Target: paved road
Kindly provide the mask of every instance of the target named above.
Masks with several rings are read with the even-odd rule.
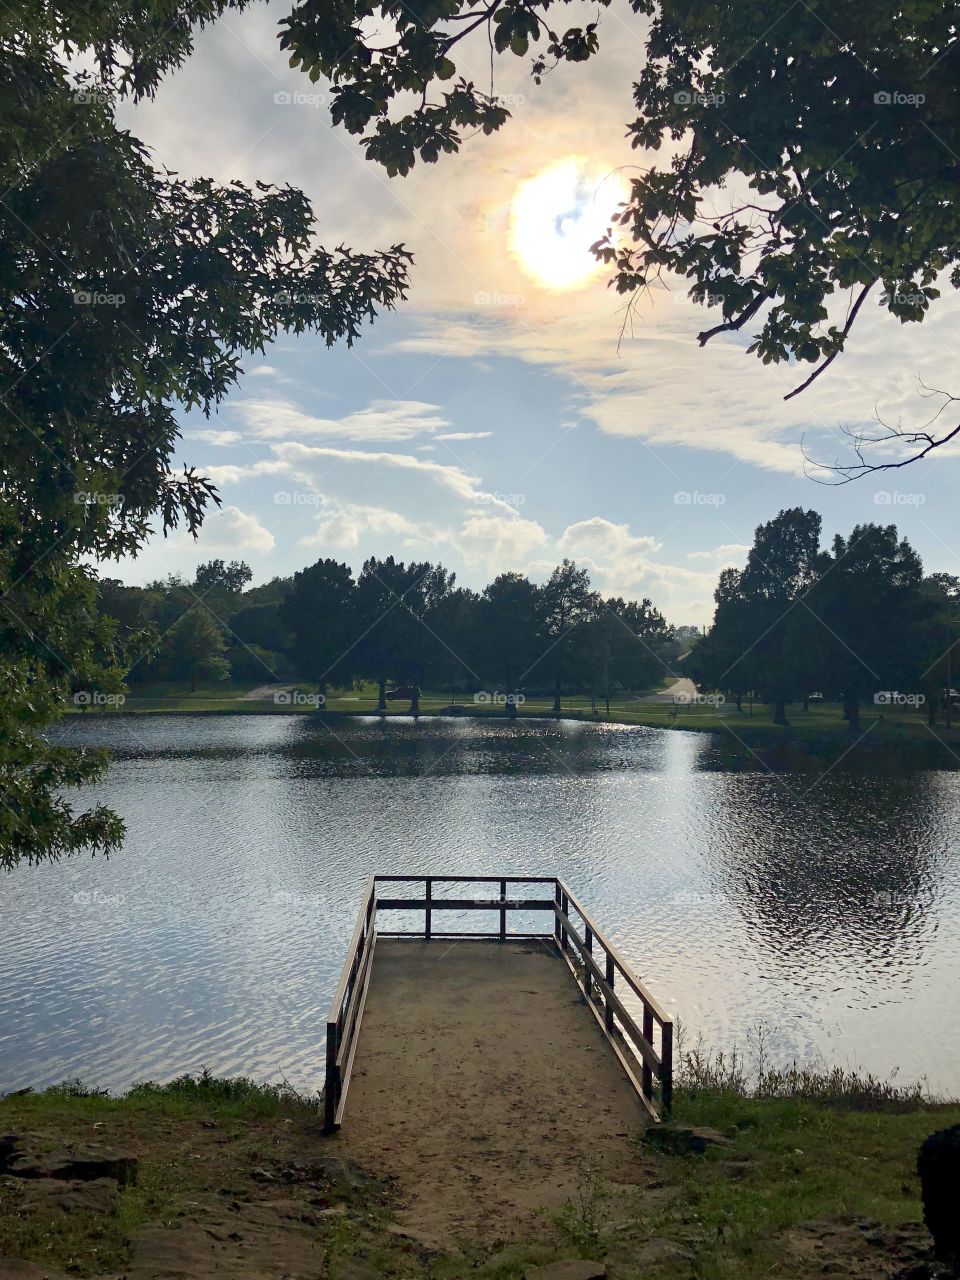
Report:
[[[680,678],[666,689],[654,694],[647,694],[638,696],[635,701],[646,704],[672,703],[676,701],[689,701],[695,696],[697,691],[694,682],[688,678]]]

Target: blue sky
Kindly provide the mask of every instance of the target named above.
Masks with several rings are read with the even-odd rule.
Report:
[[[755,525],[789,504],[821,510],[827,537],[865,520],[895,521],[921,553],[928,571],[957,569],[953,492],[958,474],[955,454],[836,489],[805,478],[801,446],[828,462],[849,452],[841,430],[883,418],[917,426],[931,414],[917,383],[950,389],[958,306],[951,296],[923,326],[902,326],[878,308],[862,317],[851,349],[804,395],[785,403],[781,397],[800,380],[795,369],[765,367],[745,352],[747,333],[698,348],[695,334],[716,318],[688,302],[681,284],[641,301],[621,343],[622,303],[579,248],[599,209],[616,200],[617,173],[654,159],[630,151],[623,132],[633,113],[629,89],[643,58],[640,23],[622,6],[601,16],[601,56],[586,66],[563,68],[535,87],[521,59],[497,69],[496,91],[509,99],[513,117],[498,137],[470,139],[460,155],[392,181],[366,161],[356,140],[329,126],[324,87],[289,70],[275,40],[284,6],[266,4],[221,21],[199,36],[195,54],[150,103],[122,108],[123,120],[154,149],[157,161],[184,174],[290,183],[306,190],[319,217],[321,241],[370,250],[403,240],[416,256],[409,302],[371,327],[356,348],[327,350],[315,337],[285,338],[246,363],[244,377],[213,419],[184,415],[181,459],[215,478],[225,506],[206,523],[199,540],[154,538],[136,560],[104,570],[141,583],[216,555],[245,558],[260,582],[329,555],[358,566],[370,554],[441,560],[476,588],[500,571],[517,568],[542,579],[564,554],[589,567],[597,587],[620,594],[649,595],[673,622],[708,623],[719,568],[742,562]],[[477,46],[477,79],[489,78],[484,48]]]

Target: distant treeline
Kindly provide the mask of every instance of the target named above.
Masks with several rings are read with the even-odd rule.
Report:
[[[960,579],[945,572],[924,577],[920,557],[893,525],[857,525],[848,537],[836,536],[829,551],[820,550],[821,518],[815,511],[793,508],[757,528],[744,570],[724,569],[715,593],[716,609],[712,630],[698,641],[682,666],[701,689],[721,691],[738,704],[750,693],[771,704],[776,723],[786,723],[786,706],[817,693],[842,703],[851,728],[859,730],[859,709],[863,702],[883,706],[911,706],[923,711],[932,725],[940,708],[952,706],[951,684],[956,672]]]
[[[303,680],[324,688],[345,688],[362,679],[377,682],[381,693],[393,683],[456,693],[482,690],[550,692],[558,707],[561,693],[587,691],[602,699],[612,692],[656,687],[697,633],[695,628],[671,628],[649,599],[604,598],[592,588],[587,572],[566,559],[541,586],[519,573],[501,574],[479,593],[456,585],[455,575],[437,563],[403,563],[389,557],[367,560],[356,578],[348,564],[325,558],[293,575],[250,589],[251,571],[245,563],[215,560],[199,565],[193,581],[174,576],[140,588],[107,578],[99,584],[99,609],[117,622],[115,663],[130,684],[166,680],[199,683],[213,680],[270,681]]]

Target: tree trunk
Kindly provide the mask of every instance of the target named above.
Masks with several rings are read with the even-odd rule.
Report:
[[[859,701],[857,697],[845,697],[843,704],[843,716],[848,722],[851,731],[856,732],[860,732]]]
[[[786,726],[788,722],[786,717],[785,702],[782,698],[775,701],[774,710],[773,723],[779,725]]]
[[[803,700],[803,711],[808,713],[809,709],[809,699],[806,695]]]
[[[559,680],[556,683],[554,696],[553,713],[558,716],[561,714],[561,684]]]
[[[927,702],[927,722],[929,726],[934,727],[937,722],[937,717],[936,696],[929,698]]]
[[[380,676],[378,684],[378,703],[377,707],[378,711],[386,711],[386,700],[385,696],[386,680],[386,676]]]

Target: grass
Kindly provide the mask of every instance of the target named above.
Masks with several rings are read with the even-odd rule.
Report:
[[[28,1134],[32,1151],[93,1143],[133,1151],[140,1159],[138,1185],[121,1190],[112,1213],[59,1209],[28,1180],[0,1176],[0,1257],[22,1257],[82,1277],[126,1270],[138,1255],[137,1235],[151,1227],[199,1252],[227,1210],[239,1238],[296,1272],[287,1254],[315,1253],[317,1275],[427,1277],[437,1280],[519,1280],[527,1266],[569,1256],[604,1257],[613,1280],[764,1280],[773,1275],[805,1280],[825,1274],[845,1275],[923,1235],[914,1162],[920,1141],[935,1129],[960,1122],[960,1105],[936,1103],[918,1091],[844,1072],[778,1071],[763,1068],[762,1041],[759,1071],[748,1072],[739,1053],[708,1054],[698,1045],[683,1053],[673,1122],[716,1129],[731,1141],[699,1156],[673,1156],[638,1145],[637,1186],[610,1185],[584,1165],[580,1193],[525,1240],[493,1248],[453,1240],[447,1249],[426,1250],[389,1228],[396,1194],[378,1184],[336,1191],[307,1181],[258,1182],[261,1166],[281,1170],[297,1156],[340,1151],[323,1145],[316,1099],[242,1078],[183,1076],[167,1085],[143,1084],[116,1098],[74,1082],[0,1100],[0,1132]],[[301,1201],[307,1226],[288,1210]],[[212,1275],[197,1255],[197,1276]]]
[[[734,705],[652,703],[638,700],[637,694],[612,697],[609,721],[601,701],[595,716],[589,695],[571,695],[561,699],[562,717],[593,722],[718,734],[732,764],[749,763],[756,756],[763,762],[792,769],[844,755],[855,742],[860,756],[875,758],[877,748],[896,758],[916,759],[923,764],[960,768],[960,726],[947,730],[942,723],[930,730],[925,715],[904,707],[861,707],[861,735],[852,735],[838,704],[788,707],[789,726],[773,725],[769,706],[759,704],[737,711]],[[311,706],[295,702],[276,704],[272,698],[246,698],[256,684],[204,684],[192,692],[183,682],[135,686],[128,695],[122,711],[127,714],[315,714]],[[454,702],[473,718],[504,718],[503,706],[474,702],[473,697],[426,690],[419,699],[421,716],[437,715]],[[377,714],[376,686],[367,683],[361,693],[351,689],[329,691],[322,715],[367,716]],[[553,698],[529,696],[518,712],[520,718],[553,716]],[[409,715],[408,702],[388,703],[387,719]],[[316,693],[316,686],[302,682],[285,686],[304,698]],[[117,712],[109,710],[93,709],[71,712],[89,717]]]

